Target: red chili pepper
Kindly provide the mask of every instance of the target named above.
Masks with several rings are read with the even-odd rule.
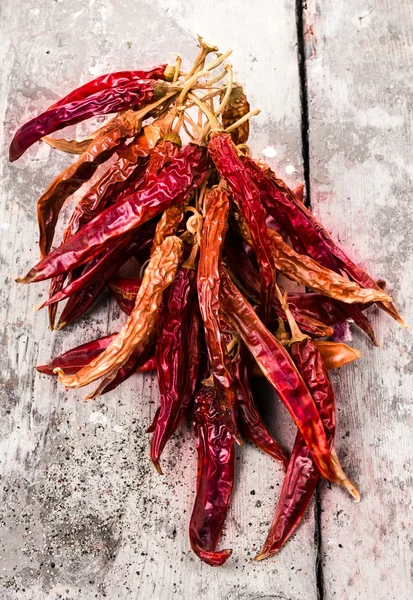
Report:
[[[50,278],[73,269],[102,252],[112,243],[114,239],[148,221],[171,206],[182,202],[192,189],[201,183],[205,175],[207,163],[207,156],[204,149],[196,145],[188,145],[182,149],[172,163],[165,168],[158,176],[150,179],[144,187],[121,203],[110,207],[87,224],[76,234],[42,260],[29,272],[27,276],[18,280],[21,283],[29,283]]]
[[[50,108],[25,124],[17,131],[10,145],[9,160],[14,162],[32,145],[43,137],[70,125],[78,123],[94,116],[107,114],[137,108],[155,101],[170,93],[176,92],[176,88],[171,87],[166,83],[150,79],[134,80],[126,84],[100,91],[85,98]]]
[[[281,464],[286,471],[288,464],[288,459],[278,444],[270,434],[265,426],[255,405],[249,384],[246,364],[243,358],[242,349],[236,359],[232,361],[234,375],[237,385],[237,406],[238,418],[240,425],[240,430],[243,436],[256,446],[265,452]]]
[[[40,365],[36,367],[39,372],[49,375],[55,375],[54,370],[59,367],[67,374],[74,374],[88,364],[102,352],[118,334],[114,333],[104,337],[88,342],[70,350],[55,358],[49,363],[45,365]],[[154,371],[156,368],[156,360],[154,355],[137,369],[141,372]]]
[[[261,277],[261,302],[264,320],[268,320],[270,315],[274,297],[275,268],[268,236],[264,209],[260,201],[258,188],[243,165],[229,134],[213,132],[208,145],[208,150],[220,175],[227,181],[235,200],[239,205],[241,211],[249,226],[253,245],[259,265]]]
[[[249,304],[231,281],[226,271],[222,268],[221,275],[221,299],[224,317],[226,321],[231,323],[244,342],[268,380],[273,386],[292,416],[304,439],[321,473],[332,482],[346,484],[331,455],[326,433],[313,399],[290,357],[285,349],[266,328]]]
[[[259,182],[262,200],[266,208],[279,222],[289,235],[295,249],[299,252],[304,252],[310,255],[322,265],[339,273],[340,269],[345,271],[349,277],[365,288],[380,289],[376,281],[361,267],[353,262],[333,240],[328,232],[286,184],[277,178],[266,165],[263,171],[251,158],[244,157],[243,161],[247,169],[256,174],[256,182]],[[385,301],[377,304],[404,327],[404,322],[393,303]]]
[[[203,386],[195,396],[194,413],[194,431],[196,439],[198,461],[197,478],[197,492],[189,528],[190,541],[193,550],[201,560],[212,566],[219,566],[225,563],[233,551],[227,549],[216,552],[216,549],[228,509],[235,476],[235,457],[233,436],[224,423],[217,402],[215,389]]]
[[[113,72],[102,75],[75,89],[65,96],[50,106],[48,110],[87,98],[96,93],[121,86],[141,79],[170,80],[171,67],[165,64],[162,64],[147,71],[143,70],[125,71]]]
[[[278,552],[297,528],[307,508],[320,477],[319,471],[299,431],[297,436],[274,519],[265,544],[256,559],[261,560]],[[308,338],[291,345],[291,354],[313,398],[321,417],[327,436],[329,445],[332,451],[335,431],[335,407],[334,392],[321,356],[314,344]],[[356,501],[360,500],[356,489],[353,490]]]
[[[158,323],[158,334],[156,348],[157,373],[160,397],[160,409],[156,417],[154,432],[151,441],[151,459],[158,472],[162,473],[159,461],[163,450],[167,442],[178,427],[190,402],[193,397],[198,377],[199,359],[198,332],[198,320],[193,310],[196,291],[196,272],[192,269],[180,268],[171,287],[166,290],[160,312]]]
[[[109,281],[109,286],[121,310],[128,315],[130,315],[135,304],[136,297],[142,281],[140,278],[129,278],[118,276],[111,277]]]
[[[230,206],[230,200],[229,193],[222,187],[216,186],[207,193],[205,201],[206,206],[201,239],[197,281],[199,305],[204,327],[207,350],[213,379],[224,422],[240,444],[241,440],[238,435],[235,408],[235,390],[231,362],[226,349],[226,345],[220,327],[220,272],[221,258],[226,232],[228,228],[228,217]]]

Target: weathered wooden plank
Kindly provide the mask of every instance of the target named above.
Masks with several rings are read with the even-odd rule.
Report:
[[[235,599],[316,599],[314,529],[312,510],[295,538],[276,560],[254,563],[250,560],[264,539],[282,478],[279,468],[259,452],[247,446],[239,454],[237,488],[223,544],[234,548],[234,556],[224,568],[212,571],[192,555],[186,534],[193,496],[195,465],[193,443],[187,427],[169,446],[164,462],[166,475],[160,478],[149,465],[145,431],[157,402],[156,384],[152,376],[135,376],[118,391],[91,403],[82,403],[83,391],[67,394],[51,380],[34,372],[34,365],[71,346],[117,329],[122,319],[107,299],[78,326],[54,335],[47,330],[46,315],[33,313],[48,285],[18,287],[12,277],[23,272],[37,259],[34,199],[70,159],[39,144],[13,165],[3,164],[0,218],[2,267],[1,306],[1,459],[3,482],[0,584],[4,600],[126,598]],[[174,51],[181,53],[187,66],[194,55],[195,33],[200,33],[224,49],[233,48],[236,77],[245,84],[253,105],[264,109],[253,126],[252,147],[258,157],[268,154],[292,182],[301,177],[300,120],[294,5],[280,0],[262,0],[258,9],[254,3],[163,0],[152,2],[103,1],[37,2],[7,0],[2,3],[1,36],[1,115],[5,123],[1,148],[4,157],[10,137],[18,125],[72,87],[100,73],[154,63]],[[269,406],[271,424],[284,442],[292,443],[293,430],[277,403]]]
[[[407,0],[399,2],[350,0],[345,2],[310,1],[305,15],[310,129],[310,155],[312,206],[321,219],[354,258],[364,263],[374,276],[386,279],[408,323],[412,324],[411,281],[413,272],[411,191],[413,154],[411,140],[413,33],[413,5]],[[324,598],[376,600],[413,597],[411,511],[413,496],[411,469],[413,411],[411,405],[412,375],[412,335],[399,327],[384,314],[371,309],[371,315],[382,348],[373,348],[363,335],[354,334],[354,345],[364,353],[360,362],[341,371],[335,376],[338,400],[338,450],[350,475],[356,480],[362,495],[362,502],[356,506],[339,490],[322,488],[321,540]]]

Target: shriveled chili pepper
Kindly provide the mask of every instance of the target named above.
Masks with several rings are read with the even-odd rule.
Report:
[[[345,271],[349,277],[363,287],[374,289],[380,289],[380,287],[364,269],[352,261],[333,240],[327,231],[287,185],[274,175],[269,167],[265,166],[263,170],[249,158],[244,158],[247,168],[253,170],[263,185],[267,194],[263,193],[261,197],[268,211],[275,210],[280,218],[280,211],[284,214],[285,218],[281,224],[288,232],[295,248],[300,252],[304,250],[323,265],[333,270],[339,271],[338,267]],[[380,302],[379,306],[403,326],[406,326],[391,299]]]
[[[134,307],[136,299],[142,280],[139,278],[129,278],[123,277],[116,275],[118,276],[111,277],[108,283],[111,291],[115,297],[116,301],[123,312],[130,315]]]
[[[273,385],[279,396],[291,414],[309,449],[321,473],[329,480],[347,487],[351,485],[338,468],[331,455],[325,431],[316,406],[303,380],[286,350],[266,328],[249,304],[231,281],[226,271],[221,269],[221,300],[225,321],[229,320],[257,362],[269,382]]]
[[[35,368],[41,373],[49,375],[55,375],[54,370],[57,368],[63,369],[66,374],[75,374],[92,360],[98,356],[116,337],[118,333],[114,333],[83,344],[64,353],[54,359],[50,363],[43,365],[39,365]],[[156,370],[156,360],[153,355],[139,368],[139,372],[144,372]]]
[[[208,146],[208,150],[220,175],[227,181],[235,200],[238,204],[243,215],[249,226],[253,247],[256,253],[259,265],[261,278],[261,302],[264,320],[269,318],[274,297],[275,267],[266,226],[265,213],[259,198],[258,190],[243,165],[229,134],[224,134],[220,132],[212,132]]]
[[[259,278],[259,273],[252,264],[244,249],[237,238],[233,233],[229,232],[228,238],[225,248],[227,266],[232,278],[240,289],[255,303],[259,302],[260,283]],[[295,306],[291,304],[291,309],[297,322],[303,330],[316,337],[328,337],[334,334],[331,326],[324,323],[320,320],[308,315],[301,311],[297,310]],[[277,299],[274,298],[274,308],[276,315],[285,318],[285,316]],[[322,298],[325,297],[318,295]]]
[[[237,387],[237,406],[238,418],[240,425],[240,430],[243,436],[256,446],[268,454],[283,466],[286,471],[288,464],[288,460],[285,454],[266,428],[255,405],[249,383],[246,363],[241,350],[232,364]]]
[[[99,165],[108,160],[118,147],[122,140],[135,134],[140,130],[142,122],[137,113],[129,111],[114,119],[93,141],[87,151],[83,154],[73,163],[59,174],[49,186],[37,202],[37,213],[40,233],[39,238],[40,255],[45,256],[49,251],[52,243],[56,225],[60,211],[66,199],[78,189],[85,181],[89,180]]]
[[[156,349],[157,372],[160,397],[160,409],[156,417],[155,427],[151,441],[151,459],[157,470],[162,473],[159,461],[163,450],[167,442],[178,427],[188,406],[190,401],[193,397],[198,377],[199,359],[198,332],[198,324],[197,313],[193,309],[196,293],[196,271],[189,268],[180,268],[173,283],[165,293],[159,316]]]
[[[87,224],[76,234],[65,243],[52,252],[35,266],[26,277],[19,279],[19,283],[29,283],[46,279],[73,269],[100,253],[111,244],[113,240],[126,232],[143,224],[172,205],[180,203],[194,187],[201,183],[205,175],[207,163],[207,157],[204,149],[196,145],[188,145],[182,149],[172,163],[165,168],[159,175],[150,179],[144,187],[121,203],[110,207]]]
[[[235,123],[250,111],[250,105],[244,92],[242,86],[234,86],[232,90],[230,98],[222,114],[222,122],[225,129]],[[241,124],[238,128],[231,132],[231,137],[235,145],[244,144],[247,142],[249,135],[249,121],[247,120]]]
[[[216,186],[207,193],[205,203],[206,207],[201,238],[197,281],[199,304],[204,326],[206,342],[211,371],[223,420],[240,444],[240,439],[238,435],[235,410],[235,392],[231,361],[227,353],[226,346],[220,327],[220,265],[225,236],[228,226],[228,217],[230,206],[230,200],[228,192],[220,186]]]
[[[67,387],[81,387],[103,377],[109,382],[110,378],[114,378],[119,370],[127,361],[133,352],[139,347],[146,348],[150,334],[156,329],[157,315],[163,292],[173,281],[182,253],[182,243],[178,237],[170,236],[164,242],[153,254],[150,262],[145,271],[134,309],[114,341],[94,360],[75,375],[66,376],[62,370],[58,370],[60,382]]]
[[[288,277],[314,290],[319,291],[323,294],[349,304],[354,303],[369,303],[373,301],[387,301],[390,297],[380,289],[368,288],[362,288],[356,282],[348,280],[338,274],[334,271],[322,266],[316,261],[309,256],[299,254],[284,242],[279,234],[272,230],[268,230],[276,266],[282,272]]]
[[[143,79],[164,80],[168,81],[172,79],[174,68],[165,64],[161,64],[149,70],[137,70],[113,72],[102,75],[75,89],[50,106],[49,109],[66,105],[72,102],[87,98],[96,93],[130,83]]]
[[[97,92],[87,97],[62,105],[52,107],[24,124],[16,133],[10,145],[9,160],[15,162],[29,147],[42,138],[69,125],[75,124],[94,116],[127,110],[149,104],[179,90],[163,82],[150,79],[134,80],[119,86]]]
[[[307,508],[319,479],[320,474],[308,448],[299,432],[296,439],[276,513],[269,533],[262,549],[256,559],[261,560],[279,551],[298,526]],[[335,407],[334,392],[320,353],[310,339],[306,338],[292,344],[290,348],[291,355],[310,391],[321,417],[327,436],[330,447],[338,465],[338,459],[333,449],[335,429]],[[360,498],[357,490],[353,487],[352,494],[357,502]]]
[[[194,433],[196,438],[197,454],[197,492],[189,527],[190,542],[193,550],[201,560],[212,566],[219,566],[225,563],[233,551],[227,549],[218,551],[216,549],[228,509],[235,476],[235,456],[233,436],[224,423],[221,412],[218,406],[215,389],[204,386],[196,393],[194,407]]]

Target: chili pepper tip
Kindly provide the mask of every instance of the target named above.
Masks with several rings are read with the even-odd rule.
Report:
[[[43,374],[50,375],[54,375],[53,370],[51,370],[49,365],[40,365],[36,366],[36,368],[37,371]]]
[[[254,558],[255,561],[261,561],[271,556],[271,553],[261,550],[259,554],[257,554]]]
[[[164,474],[160,465],[159,460],[152,460],[154,466],[158,473],[162,475]]]

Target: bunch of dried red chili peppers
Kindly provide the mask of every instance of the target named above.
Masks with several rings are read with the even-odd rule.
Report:
[[[159,473],[161,453],[189,409],[192,413],[198,456],[197,493],[189,528],[191,547],[209,565],[223,565],[232,551],[216,549],[229,504],[234,481],[235,444],[247,439],[281,463],[286,473],[274,520],[257,560],[276,554],[299,525],[320,477],[344,486],[357,501],[360,495],[343,471],[334,448],[335,420],[334,393],[327,372],[359,358],[359,351],[325,339],[350,318],[376,343],[365,309],[374,303],[404,325],[382,281],[377,282],[347,256],[304,204],[302,195],[291,190],[269,167],[252,158],[247,143],[251,111],[242,87],[233,82],[231,65],[224,63],[230,52],[222,55],[199,39],[199,53],[189,73],[182,73],[179,57],[174,66],[162,65],[148,71],[129,71],[106,74],[71,92],[18,130],[10,146],[10,160],[16,160],[39,139],[62,151],[78,155],[74,163],[57,176],[37,202],[41,259],[20,282],[28,283],[51,279],[48,306],[50,326],[54,329],[58,302],[66,300],[57,329],[80,318],[109,287],[127,318],[121,331],[70,350],[37,370],[57,377],[67,389],[100,381],[88,398],[109,392],[137,371],[157,370],[161,403],[147,432],[151,433],[150,456]],[[267,430],[254,403],[248,378],[265,375],[297,424],[297,435],[290,460]],[[82,141],[58,139],[48,136],[58,130],[94,116],[116,114]],[[59,245],[52,249],[56,225],[64,202],[99,170],[97,179],[76,204]],[[279,273],[311,291],[290,294],[280,291],[276,280]],[[139,277],[125,278],[118,272],[131,258]]]

